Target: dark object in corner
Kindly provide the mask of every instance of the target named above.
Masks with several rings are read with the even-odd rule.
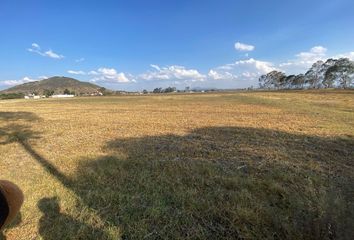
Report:
[[[9,207],[6,199],[0,188],[0,229],[1,229],[5,222],[9,214]]]

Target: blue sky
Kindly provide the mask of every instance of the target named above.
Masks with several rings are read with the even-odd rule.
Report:
[[[354,59],[354,0],[320,1],[315,0],[281,1],[270,0],[266,1],[208,0],[198,1],[194,0],[110,1],[106,0],[98,1],[66,1],[37,1],[1,0],[0,7],[0,89],[6,88],[12,85],[53,76],[66,76],[96,83],[113,89],[138,90],[172,86],[182,89],[186,86],[203,87],[235,88],[256,85],[259,75],[271,70],[276,69],[291,73],[298,73],[308,68],[314,61],[331,57],[349,57]]]

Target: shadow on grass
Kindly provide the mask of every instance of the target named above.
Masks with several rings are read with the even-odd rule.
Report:
[[[30,126],[23,125],[19,124],[9,124],[3,127],[0,127],[0,145],[4,145],[14,143],[21,143],[21,144],[26,142],[30,139],[34,140],[35,139],[40,139],[40,133],[38,132],[32,131]]]
[[[47,170],[78,195],[84,204],[95,210],[103,219],[123,230],[123,239],[223,239],[262,238],[283,239],[351,239],[353,235],[353,227],[354,208],[352,200],[354,196],[353,159],[354,142],[353,138],[341,139],[330,139],[261,129],[229,127],[197,129],[184,136],[168,135],[126,139],[119,139],[109,142],[104,148],[108,155],[99,159],[81,159],[76,176],[70,179],[60,173],[47,161],[39,156],[35,157]]]
[[[40,118],[35,114],[31,112],[0,112],[0,121],[5,121],[4,124],[0,125],[0,145],[10,144],[11,143],[21,141],[26,141],[29,139],[36,139],[40,138],[40,134],[31,130],[31,127],[23,123],[26,123],[40,120]]]
[[[28,127],[17,123],[15,123],[19,121],[26,122],[35,121],[40,119],[36,114],[29,112],[0,112],[0,121],[5,121],[5,126],[0,127],[0,145],[4,145],[19,141],[19,139],[25,139],[25,140],[29,139],[38,138],[39,136],[35,133]],[[6,225],[6,229],[10,229],[15,227],[21,224],[22,220],[22,214],[18,213],[13,222],[11,222],[7,227]],[[5,235],[0,231],[0,239],[6,239]]]
[[[59,199],[54,197],[55,198],[44,198],[39,201],[37,205],[43,214],[39,222],[39,232],[44,240],[71,239],[106,239],[104,232],[91,226],[79,221],[74,219],[70,216],[66,214],[60,213],[60,208]]]
[[[354,226],[354,175],[354,139],[350,136],[346,138],[327,138],[304,135],[299,135],[263,129],[231,127],[212,127],[197,129],[184,136],[172,135],[152,136],[137,138],[119,139],[109,142],[103,148],[107,156],[97,159],[80,159],[76,176],[68,177],[56,169],[54,165],[34,150],[28,141],[37,134],[29,133],[15,138],[45,169],[67,187],[75,192],[85,206],[90,207],[104,220],[122,229],[122,239],[299,239],[352,239]],[[58,216],[57,211],[46,208],[45,222],[53,218],[66,219],[67,216]],[[65,231],[61,219],[54,230]],[[46,224],[41,220],[39,228],[44,229]],[[72,238],[70,231],[63,238]],[[86,237],[97,234],[89,231]],[[56,201],[46,200],[52,204]]]
[[[136,238],[193,239],[228,239],[243,238],[262,239],[266,238],[285,239],[351,239],[354,235],[354,203],[354,179],[353,172],[354,138],[335,139],[293,134],[263,129],[230,127],[199,128],[186,135],[180,136],[174,135],[152,136],[139,138],[119,139],[110,142],[103,148],[111,155],[100,159],[83,160],[79,169],[79,174],[74,181],[79,187],[77,191],[86,201],[89,206],[94,206],[103,216],[113,223],[121,225],[127,238]]]
[[[28,121],[40,120],[40,118],[35,114],[31,112],[26,112],[22,111],[16,112],[1,112],[0,110],[0,120],[11,121],[17,121],[21,120]]]

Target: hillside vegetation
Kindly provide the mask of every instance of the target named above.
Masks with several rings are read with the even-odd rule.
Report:
[[[45,79],[40,81],[30,82],[15,86],[11,88],[1,91],[0,94],[9,94],[14,93],[31,94],[35,93],[41,95],[45,95],[46,91],[53,91],[54,94],[63,94],[66,89],[77,94],[87,94],[97,92],[101,87],[97,85],[90,83],[86,82],[82,82],[72,78],[62,77],[50,77],[52,78]]]
[[[18,221],[5,231],[7,240],[50,239],[354,239],[354,92],[349,90],[314,90],[310,91],[246,92],[175,95],[126,96],[116,97],[59,99],[45,99],[36,101],[14,100],[0,101],[0,177],[18,183],[25,193],[26,199]]]

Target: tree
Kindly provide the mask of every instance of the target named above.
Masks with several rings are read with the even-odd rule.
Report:
[[[71,92],[67,89],[65,89],[63,93],[66,95],[70,95]]]
[[[351,87],[352,83],[353,85],[354,71],[354,62],[349,60],[348,58],[342,58],[338,60],[337,60],[335,64],[327,69],[325,76],[325,81],[326,83],[330,83],[335,86],[335,81],[338,81],[337,85],[338,85],[343,88],[346,88]]]
[[[267,85],[267,75],[265,74],[263,75],[261,75],[259,79],[259,87],[261,88],[265,88],[269,87]]]
[[[163,92],[168,93],[175,92],[176,91],[176,87],[167,87],[166,90],[165,88]]]
[[[262,75],[259,79],[259,84],[261,88],[277,88],[281,87],[284,83],[286,76],[283,72],[276,71],[274,70],[265,75]]]
[[[295,88],[303,88],[303,87],[305,83],[305,78],[304,74],[298,74],[300,75],[296,75],[292,82],[292,86]]]
[[[143,94],[148,94],[148,92],[145,88],[143,91]]]
[[[54,94],[54,90],[50,90],[46,89],[45,91],[44,89],[44,95],[47,97],[49,97],[53,95]]]
[[[312,66],[305,74],[306,80],[310,85],[310,87],[315,88],[319,88],[321,84],[321,73],[323,72],[322,67],[322,65],[325,63],[322,61],[316,61]]]
[[[155,88],[153,91],[153,93],[161,93],[162,92],[162,88]]]
[[[109,95],[110,93],[110,91],[106,91],[108,90],[104,87],[100,87],[98,90],[98,92],[102,94],[103,95]]]
[[[292,88],[294,80],[297,77],[294,75],[288,75],[290,76],[285,76],[287,77],[283,78],[282,84],[282,88],[286,88],[287,89]]]
[[[335,65],[338,60],[334,59],[329,59],[324,63],[322,65],[320,71],[320,79],[324,88],[328,88],[333,87],[333,81],[328,81],[325,76],[329,68]]]

